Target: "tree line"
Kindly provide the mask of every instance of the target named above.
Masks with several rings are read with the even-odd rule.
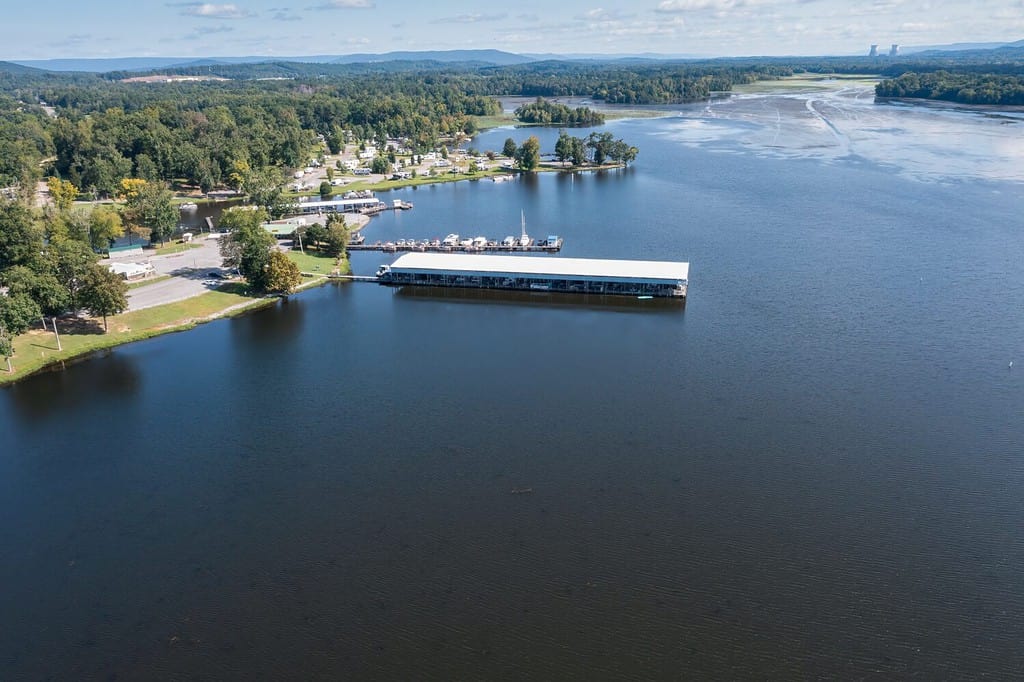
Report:
[[[931,99],[966,104],[1009,105],[1024,105],[1024,76],[962,73],[953,73],[942,70],[930,73],[905,73],[894,79],[887,79],[877,84],[875,90],[878,97]]]
[[[107,327],[107,316],[123,312],[127,307],[127,284],[123,278],[98,262],[99,258],[90,243],[92,226],[116,221],[106,208],[98,208],[86,217],[59,209],[42,214],[16,201],[0,201],[0,355],[6,362],[8,371],[13,371],[10,360],[14,354],[13,340],[37,323],[54,333],[59,347],[60,340],[57,324],[58,316],[83,310],[103,318],[104,331]]]
[[[595,132],[584,138],[570,136],[565,131],[561,131],[555,145],[554,156],[561,163],[571,162],[575,166],[584,166],[590,164],[600,166],[610,162],[625,165],[635,160],[639,150],[620,139],[615,139],[611,132]],[[532,171],[539,167],[542,157],[539,138],[531,136],[521,144],[517,146],[513,138],[507,138],[504,143],[502,153],[509,158],[514,159],[518,168],[527,171]]]
[[[587,107],[580,107],[572,108],[563,104],[548,101],[539,96],[534,102],[525,104],[515,109],[514,114],[518,120],[525,123],[551,125],[586,126],[596,126],[605,123],[605,116]]]

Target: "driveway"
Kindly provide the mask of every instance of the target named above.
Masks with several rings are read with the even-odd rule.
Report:
[[[130,290],[127,295],[129,305],[128,310],[132,311],[175,302],[200,295],[215,288],[222,282],[218,279],[211,278],[211,273],[228,274],[221,266],[221,257],[219,251],[219,241],[215,238],[207,238],[200,243],[200,247],[179,253],[150,257],[148,261],[160,275],[171,275],[170,279],[163,280]],[[140,260],[137,256],[120,259],[125,261],[132,262]]]

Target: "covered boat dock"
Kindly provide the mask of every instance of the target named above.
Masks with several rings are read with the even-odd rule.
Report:
[[[390,265],[382,265],[377,273],[377,279],[381,284],[501,289],[592,294],[686,298],[689,263],[683,262],[484,255],[425,253],[409,253],[401,256]]]

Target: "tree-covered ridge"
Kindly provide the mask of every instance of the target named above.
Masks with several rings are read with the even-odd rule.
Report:
[[[362,140],[408,139],[408,146],[421,153],[437,147],[443,138],[475,132],[474,116],[500,114],[497,96],[557,97],[578,96],[608,103],[659,104],[697,100],[739,84],[803,73],[880,73],[898,80],[880,85],[879,95],[936,98],[969,103],[1016,104],[1024,65],[1024,50],[1010,48],[960,56],[945,54],[882,59],[859,57],[764,58],[663,62],[631,59],[607,62],[549,61],[506,66],[483,66],[471,63],[393,62],[382,64],[303,64],[277,63],[191,66],[162,72],[225,77],[235,80],[161,83],[122,83],[127,74],[52,73],[0,63],[0,187],[30,192],[35,182],[53,174],[71,181],[87,195],[115,195],[123,177],[182,182],[206,189],[233,184],[232,175],[240,165],[268,177],[304,163],[321,135],[332,152],[340,149],[348,133]],[[555,123],[577,115],[537,111],[535,121]]]
[[[571,108],[563,104],[551,102],[539,97],[533,102],[525,104],[517,108],[514,113],[518,120],[525,123],[565,125],[574,126],[590,126],[603,124],[605,119],[603,115],[586,107]]]
[[[945,71],[938,71],[931,73],[906,73],[894,79],[888,79],[877,84],[875,90],[877,96],[882,97],[929,99],[969,104],[1006,105],[1024,105],[1024,76],[962,73],[952,73]]]

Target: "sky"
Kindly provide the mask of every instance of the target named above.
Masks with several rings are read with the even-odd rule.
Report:
[[[932,45],[959,42],[998,42],[1024,39],[1024,0],[507,0],[500,2],[445,0],[242,0],[230,2],[161,2],[157,0],[53,0],[39,5],[21,0],[6,0],[0,31],[0,59],[27,59],[156,56],[176,57],[377,53],[401,50],[497,49],[520,53],[674,54],[708,56],[866,54],[870,44]]]

